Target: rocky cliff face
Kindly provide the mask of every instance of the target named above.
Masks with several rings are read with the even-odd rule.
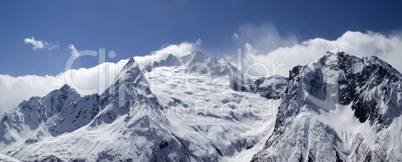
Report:
[[[52,91],[47,95],[41,98],[39,97],[32,97],[29,101],[24,101],[16,108],[14,110],[3,116],[1,121],[2,129],[0,129],[0,146],[5,147],[3,146],[13,144],[20,140],[21,140],[29,136],[34,130],[39,129],[44,123],[54,119],[50,119],[61,112],[69,111],[68,107],[73,104],[80,99],[80,95],[73,89],[69,85],[64,85],[61,89]]]
[[[275,76],[267,77],[269,78],[263,77],[255,81],[256,87],[257,85],[257,90],[261,96],[265,97],[269,99],[279,99],[283,97],[283,93],[284,94],[287,87],[288,78],[283,77],[278,75],[273,75]]]
[[[342,53],[329,53],[309,64],[302,67],[295,67],[290,73],[288,85],[282,103],[279,108],[274,132],[266,143],[265,149],[254,156],[253,161],[291,161],[295,160],[332,161],[362,161],[401,160],[400,141],[402,103],[401,80],[401,74],[389,65],[376,57],[362,58],[362,59]]]

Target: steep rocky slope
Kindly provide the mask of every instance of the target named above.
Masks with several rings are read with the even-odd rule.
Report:
[[[263,150],[254,156],[253,161],[377,161],[400,161],[402,157],[401,143],[402,139],[401,115],[402,107],[401,74],[389,65],[376,57],[359,58],[340,52],[342,53],[329,53],[305,66],[295,67],[290,73],[290,77],[283,101],[279,108],[274,132],[267,141]]]

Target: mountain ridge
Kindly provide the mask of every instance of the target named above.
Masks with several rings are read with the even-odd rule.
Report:
[[[221,62],[200,52],[179,57],[170,53],[165,59],[151,63],[140,70],[137,62],[131,57],[110,86],[101,94],[93,94],[82,97],[67,84],[43,97],[33,97],[5,115],[1,118],[0,141],[1,153],[17,159],[30,161],[39,160],[49,161],[54,160],[68,161],[79,160],[105,160],[109,161],[124,160],[163,161],[229,161],[235,159],[259,161],[285,161],[289,160],[310,161],[353,161],[376,160],[401,160],[400,145],[402,95],[401,74],[390,65],[376,57],[358,58],[342,52],[328,53],[304,66],[296,66],[289,73],[289,77],[275,76],[253,80],[229,63]],[[266,107],[269,113],[259,113],[253,107]],[[202,105],[202,109],[197,108]]]

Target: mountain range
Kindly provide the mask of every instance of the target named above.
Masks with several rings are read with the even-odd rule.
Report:
[[[276,75],[255,80],[231,64],[206,55],[200,52],[196,52],[183,56],[167,55],[165,59],[153,62],[141,69],[132,57],[116,77],[113,83],[101,94],[82,96],[68,84],[42,97],[33,97],[21,103],[13,110],[4,114],[0,120],[0,160],[9,161],[192,161],[402,161],[402,82],[402,75],[390,65],[376,57],[359,58],[342,52],[334,53],[328,52],[305,66],[294,67],[287,77]]]

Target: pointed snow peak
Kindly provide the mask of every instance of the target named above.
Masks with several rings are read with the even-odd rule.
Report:
[[[73,88],[70,85],[66,84],[64,85],[60,88],[61,89],[55,90],[51,92],[47,95],[44,97],[49,96],[54,96],[62,94],[70,96],[76,98],[80,98],[80,96],[78,92]]]
[[[66,84],[64,85],[63,85],[61,89],[70,89],[72,87],[67,84]]]
[[[180,66],[182,63],[181,59],[180,61],[179,58],[172,54],[169,54],[166,59],[162,60],[159,62],[159,66]]]
[[[204,55],[205,57],[205,54],[199,51],[195,51],[194,53],[193,51],[193,54],[198,55]]]
[[[166,61],[176,61],[177,60],[178,61],[179,60],[177,56],[173,54],[169,54],[165,60]]]
[[[69,85],[67,84],[63,85],[59,90],[65,92],[70,92],[78,94],[78,92],[73,88]]]
[[[172,59],[177,57],[171,53],[169,54],[168,54],[167,58],[164,60],[167,60]]]
[[[122,71],[125,70],[126,70],[132,67],[140,69],[139,68],[138,63],[135,63],[137,62],[133,59],[135,58],[130,58],[129,60],[123,68]]]
[[[138,75],[142,74],[140,69],[138,63],[137,64],[133,58],[130,58],[128,62],[126,64],[122,69],[118,75],[115,79],[115,83],[117,81],[122,81],[127,79],[134,80],[136,79]]]
[[[80,98],[80,96],[78,92],[73,88],[67,84],[63,85],[60,89],[54,90],[45,96],[44,98],[56,96],[62,95],[67,96],[69,96],[73,98]]]
[[[114,84],[113,84],[105,90],[104,94],[101,95],[104,95],[110,93],[114,93],[125,92],[130,93],[130,94],[135,91],[135,93],[141,93],[146,96],[150,94],[149,85],[142,71],[139,67],[138,63],[136,63],[134,59],[130,57],[130,59],[127,63],[123,68],[115,79]]]
[[[134,58],[131,57],[127,63],[127,64],[134,63],[135,62]]]
[[[219,64],[219,63],[215,57],[212,57],[208,56],[201,52],[199,52],[197,51],[190,55],[192,56],[188,63],[188,65],[192,65],[197,64],[199,63],[204,64],[210,67]],[[184,58],[183,60],[185,60]]]
[[[200,52],[197,51],[192,54],[193,56],[191,62],[192,63],[197,63],[202,62],[207,58],[208,58],[206,55]]]
[[[208,58],[208,56],[201,52],[197,51],[193,53],[195,59],[196,58]]]

